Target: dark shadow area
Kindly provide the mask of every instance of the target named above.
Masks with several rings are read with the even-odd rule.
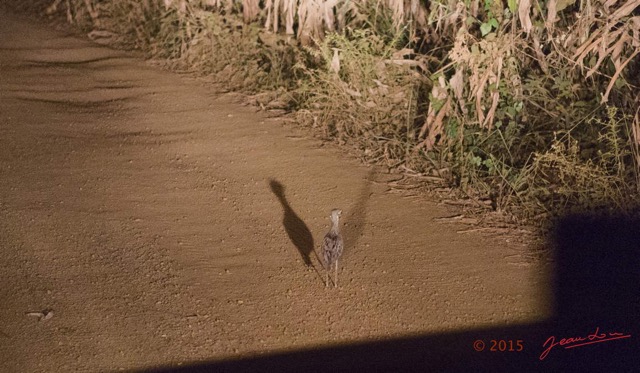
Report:
[[[371,191],[372,180],[375,170],[372,166],[364,180],[355,204],[351,206],[347,214],[343,218],[344,224],[342,229],[346,247],[345,248],[345,257],[349,256],[351,251],[356,248],[359,238],[362,236],[366,222],[367,203],[368,203]]]
[[[578,329],[591,325],[598,325],[609,330],[630,328],[629,323],[633,320],[640,326],[640,219],[620,216],[592,216],[584,215],[569,215],[557,224],[552,236],[557,246],[555,261],[557,267],[554,290],[555,308],[559,310],[558,321],[563,324],[571,325]]]
[[[299,217],[291,207],[284,194],[284,187],[281,183],[274,179],[270,179],[269,182],[271,190],[276,196],[282,205],[284,214],[283,219],[283,225],[289,238],[299,252],[306,266],[310,267],[312,266],[311,255],[314,250],[314,239],[309,229],[302,219]]]
[[[379,341],[374,341],[281,353],[235,360],[218,361],[177,368],[170,367],[147,370],[154,372],[191,372],[294,371],[298,372],[321,371],[376,371],[477,372],[640,372],[640,254],[640,219],[621,216],[599,216],[573,215],[558,220],[548,239],[555,259],[551,293],[555,296],[553,316],[547,320],[534,323],[474,329]],[[475,351],[474,346],[483,347],[481,351]]]

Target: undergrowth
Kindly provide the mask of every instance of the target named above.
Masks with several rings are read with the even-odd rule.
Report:
[[[304,76],[296,90],[299,108],[297,115],[300,121],[320,130],[323,136],[359,148],[367,160],[388,165],[394,167],[409,157],[415,145],[415,122],[418,105],[417,97],[429,83],[409,67],[395,64],[393,60],[402,60],[402,53],[412,53],[407,49],[398,50],[397,45],[403,36],[401,31],[392,41],[386,42],[368,29],[348,30],[343,34],[330,34],[317,48],[306,48],[308,65],[300,63],[295,66]]]

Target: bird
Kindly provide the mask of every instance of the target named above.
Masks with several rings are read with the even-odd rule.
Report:
[[[329,273],[333,265],[335,265],[335,270],[334,287],[337,287],[338,271],[338,261],[344,249],[344,244],[342,236],[339,229],[339,221],[342,211],[339,209],[333,209],[331,212],[330,219],[332,224],[329,231],[324,238],[322,248],[322,253],[326,271],[325,282],[325,286],[329,287]]]

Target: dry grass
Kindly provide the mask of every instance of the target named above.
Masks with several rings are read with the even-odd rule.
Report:
[[[418,91],[430,82],[412,69],[412,64],[404,64],[412,61],[404,58],[412,51],[406,49],[398,51],[370,32],[354,30],[350,37],[332,34],[327,37],[318,49],[307,49],[311,56],[310,60],[317,63],[318,67],[299,65],[308,78],[298,90],[303,109],[298,112],[299,119],[320,130],[324,138],[333,138],[342,143],[352,144],[360,149],[367,160],[395,167],[410,154],[415,144],[415,121]]]
[[[426,3],[415,0],[257,0],[59,0],[49,1],[48,13],[61,13],[85,30],[108,30],[119,36],[120,41],[169,60],[173,66],[220,76],[233,88],[255,91],[268,89],[288,92],[285,101],[297,104],[300,119],[327,137],[357,147],[365,160],[445,179],[471,195],[491,199],[495,210],[527,211],[526,216],[572,205],[587,207],[606,204],[619,207],[636,198],[640,177],[640,128],[637,105],[640,82],[640,0],[497,1],[434,0]]]

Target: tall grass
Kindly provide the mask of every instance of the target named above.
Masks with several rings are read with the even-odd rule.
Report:
[[[202,0],[51,0],[48,13],[58,12],[85,29],[107,29],[119,35],[121,42],[147,51],[150,55],[167,59],[175,67],[213,74],[232,88],[252,91],[277,90],[296,111],[300,122],[316,129],[322,136],[357,148],[364,159],[418,174],[437,176],[475,198],[490,200],[494,209],[505,210],[529,218],[571,207],[598,208],[607,205],[622,209],[637,205],[640,175],[640,121],[638,109],[640,78],[640,0],[602,1],[575,0],[561,1],[436,0],[425,2],[414,0]]]

